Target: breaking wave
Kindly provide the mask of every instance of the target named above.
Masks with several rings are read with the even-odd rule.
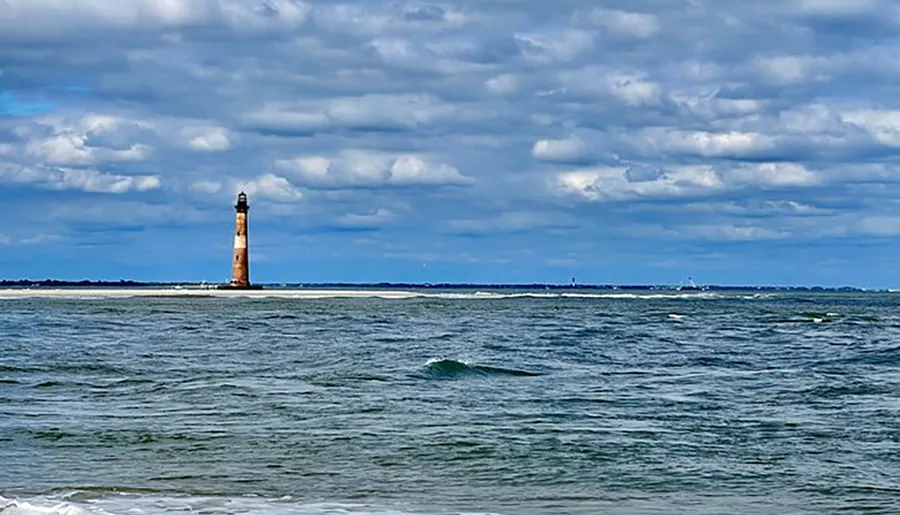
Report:
[[[466,376],[521,376],[521,377],[542,375],[540,373],[521,370],[473,364],[458,360],[443,358],[435,358],[426,362],[425,367],[425,374],[430,377],[435,378],[456,378]]]
[[[74,492],[62,498],[6,499],[0,495],[0,515],[124,515],[132,513],[157,514],[210,513],[221,515],[232,515],[252,513],[258,515],[423,515],[440,512],[428,511],[411,511],[364,504],[326,503],[303,503],[288,496],[276,499],[224,496],[218,497],[146,495],[127,494],[123,495],[97,495],[90,492]]]
[[[144,290],[120,290],[98,289],[94,290],[8,290],[0,292],[0,300],[10,300],[26,298],[55,298],[75,300],[103,299],[162,298],[184,299],[189,298],[220,299],[311,299],[372,298],[397,300],[420,299],[465,300],[497,300],[522,298],[533,299],[614,299],[631,300],[679,299],[690,300],[745,299],[767,299],[770,295],[755,293],[684,292],[671,291],[582,293],[578,292],[533,292],[525,291],[504,293],[488,291],[460,292],[429,292],[410,290],[255,290],[251,291],[231,290],[168,290],[164,289]]]

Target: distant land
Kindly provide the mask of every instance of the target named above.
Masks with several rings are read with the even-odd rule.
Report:
[[[678,290],[697,291],[701,290],[714,291],[830,291],[859,292],[872,290],[850,286],[838,287],[806,286],[756,286],[706,285],[695,287],[680,285],[624,285],[602,284],[550,284],[540,283],[522,284],[450,283],[398,283],[388,282],[358,283],[325,282],[321,283],[256,283],[267,289],[314,289],[325,288],[406,289],[463,290],[481,289],[502,290]],[[30,280],[26,279],[12,280],[0,280],[0,288],[175,288],[215,288],[218,283],[178,282],[147,282],[127,280],[111,281],[82,280],[78,281],[48,279],[42,280]]]

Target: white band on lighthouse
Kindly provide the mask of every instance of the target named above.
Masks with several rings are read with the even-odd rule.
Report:
[[[247,249],[247,239],[245,235],[236,235],[234,241],[234,249]]]

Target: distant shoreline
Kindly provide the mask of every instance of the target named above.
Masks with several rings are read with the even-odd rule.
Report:
[[[146,297],[176,297],[257,298],[285,298],[308,299],[347,297],[351,298],[367,298],[404,299],[422,297],[422,293],[399,290],[327,290],[321,289],[311,290],[299,290],[235,289],[156,287],[158,288],[120,288],[109,287],[105,288],[22,288],[0,289],[0,298],[10,299],[23,298],[83,298],[104,299]]]
[[[257,283],[266,290],[374,290],[533,290],[565,290],[569,291],[586,290],[617,291],[625,290],[658,291],[774,291],[842,292],[891,291],[887,289],[867,289],[848,286],[840,287],[806,286],[757,286],[705,285],[698,287],[687,287],[683,285],[654,285],[570,284],[520,283],[516,284],[462,283],[395,283],[391,282],[361,283],[328,282],[324,283]],[[49,279],[45,280],[22,280],[0,280],[0,289],[12,290],[23,289],[117,289],[140,290],[149,289],[214,290],[221,284],[217,283],[177,282],[147,282],[126,280],[114,281],[100,281],[86,280],[74,281]]]

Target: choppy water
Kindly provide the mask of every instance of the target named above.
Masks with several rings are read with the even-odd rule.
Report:
[[[0,515],[200,513],[210,514],[677,513],[900,513],[900,296],[888,294],[708,294],[501,298],[453,294],[453,298],[383,299],[285,299],[173,298],[0,300]]]

